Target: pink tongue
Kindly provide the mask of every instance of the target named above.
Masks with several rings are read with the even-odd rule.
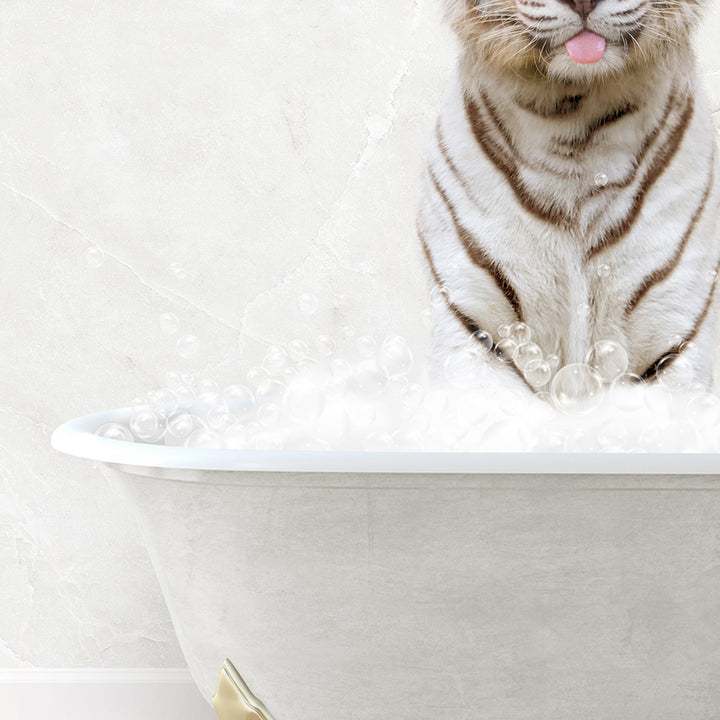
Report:
[[[578,63],[586,64],[598,62],[603,56],[606,48],[606,42],[605,38],[587,30],[584,30],[573,38],[565,43],[566,48],[571,58]]]

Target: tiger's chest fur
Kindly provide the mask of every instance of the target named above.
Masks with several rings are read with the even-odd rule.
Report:
[[[529,93],[487,75],[470,81],[460,68],[451,85],[429,151],[417,228],[433,282],[445,288],[444,302],[434,309],[434,360],[440,370],[452,353],[488,333],[486,362],[513,381],[527,386],[525,368],[507,351],[498,350],[498,342],[512,323],[524,322],[544,357],[556,355],[561,365],[583,363],[594,343],[610,339],[628,352],[628,372],[652,381],[662,364],[685,351],[694,368],[693,381],[709,387],[711,378],[716,276],[720,264],[719,203],[714,136],[709,114],[691,73],[651,77],[632,86],[608,81],[595,89],[560,85]]]

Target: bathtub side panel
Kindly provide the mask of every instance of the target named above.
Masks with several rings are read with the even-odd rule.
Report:
[[[404,488],[362,487],[360,480],[345,487],[312,487],[252,484],[216,486],[153,480],[122,475],[123,484],[139,516],[186,658],[205,696],[209,696],[226,655],[277,720],[376,720],[385,716],[405,720],[435,720],[440,716],[463,720],[564,720],[651,717],[655,720],[695,720],[720,717],[720,493],[712,490],[491,488],[484,479],[477,487],[420,486]]]

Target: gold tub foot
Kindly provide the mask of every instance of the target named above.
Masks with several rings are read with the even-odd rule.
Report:
[[[249,689],[231,662],[227,658],[219,674],[216,690],[212,698],[212,702],[219,720],[274,720],[261,701],[256,698]]]

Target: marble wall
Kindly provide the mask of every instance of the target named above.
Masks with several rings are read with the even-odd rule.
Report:
[[[166,372],[176,370],[229,383],[259,359],[268,344],[352,324],[360,331],[403,334],[421,356],[427,339],[427,289],[412,227],[421,156],[456,52],[449,31],[440,26],[439,0],[337,1],[181,0],[170,2],[68,0],[62,4],[6,0],[0,5],[0,349],[0,666],[178,666],[183,659],[135,523],[118,495],[89,463],[61,456],[49,448],[51,429],[72,416],[120,405],[162,385]],[[720,109],[720,56],[714,44],[720,24],[716,1],[700,46],[713,109]],[[298,307],[299,296],[314,292],[321,307],[310,326]],[[198,353],[189,359],[178,355],[177,338],[189,334],[199,337]],[[162,332],[160,316],[176,314],[180,327],[176,334]]]

